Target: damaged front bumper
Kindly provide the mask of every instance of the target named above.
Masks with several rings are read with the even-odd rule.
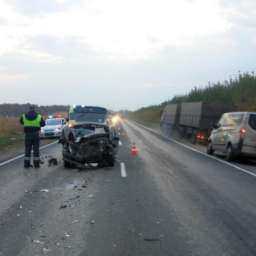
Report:
[[[115,160],[115,156],[117,152],[118,144],[119,139],[115,137],[111,137],[109,132],[105,132],[99,133],[92,132],[85,135],[80,136],[78,135],[74,136],[72,140],[68,143],[63,142],[63,157],[64,161],[69,161],[73,163],[83,164],[97,163],[106,166],[106,165],[113,166]]]

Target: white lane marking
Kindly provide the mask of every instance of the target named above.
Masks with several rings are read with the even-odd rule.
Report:
[[[121,140],[119,140],[119,146],[122,146],[123,145]]]
[[[215,160],[223,164],[227,165],[236,169],[247,174],[252,176],[256,178],[256,174],[250,171],[236,165],[223,160],[218,158],[214,156],[209,155],[194,148],[180,142],[174,139],[169,138],[154,130],[138,123],[136,122],[137,125],[143,127],[143,128],[152,132],[158,135],[160,135],[164,137],[166,139],[181,146],[190,150],[194,152],[198,153],[207,157]]]
[[[22,155],[19,155],[15,157],[0,163],[0,167],[4,166],[8,164],[24,157],[24,154],[20,154]],[[45,145],[39,148],[41,149],[41,150],[49,147],[53,145],[59,143],[56,141],[51,143],[46,145]]]
[[[125,164],[122,162],[120,163],[121,171],[121,176],[122,178],[126,178],[127,176]]]

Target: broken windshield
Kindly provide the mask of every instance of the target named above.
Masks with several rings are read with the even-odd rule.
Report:
[[[75,120],[77,122],[87,122],[100,123],[104,123],[106,119],[106,114],[98,113],[80,113],[72,112],[74,113],[70,113],[70,120]]]

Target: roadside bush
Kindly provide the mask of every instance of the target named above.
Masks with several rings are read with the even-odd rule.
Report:
[[[19,123],[19,119],[17,118],[12,117],[8,118],[4,117],[0,117],[0,137],[4,137],[13,135],[22,133],[22,127]]]

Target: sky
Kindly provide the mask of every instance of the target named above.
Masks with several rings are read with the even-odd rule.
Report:
[[[239,71],[256,71],[256,0],[250,0],[61,0],[0,0],[0,103],[8,102],[31,103],[42,105],[61,104],[79,104],[104,106],[115,110],[124,109],[133,110],[143,106],[158,104],[175,96],[186,93],[195,86],[203,87],[210,82],[221,81],[237,75]]]

